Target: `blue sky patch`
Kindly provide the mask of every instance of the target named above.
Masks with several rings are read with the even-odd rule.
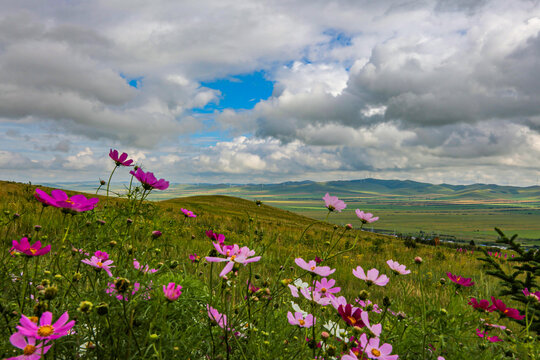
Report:
[[[142,85],[143,76],[137,77],[129,77],[122,73],[120,73],[120,76],[124,79],[125,79],[128,85],[137,89],[139,89]]]
[[[193,109],[194,112],[203,113],[210,113],[217,109],[219,111],[228,108],[235,109],[252,109],[259,101],[268,99],[272,94],[274,83],[266,78],[266,73],[263,71],[257,71],[248,74],[238,75],[206,82],[201,82],[201,86],[221,91],[221,98],[218,104],[212,103],[201,109]]]

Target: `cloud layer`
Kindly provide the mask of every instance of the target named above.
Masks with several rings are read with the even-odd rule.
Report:
[[[359,178],[367,176],[453,183],[484,182],[534,184],[540,174],[540,81],[540,7],[536,1],[330,1],[216,1],[183,2],[159,0],[150,3],[119,0],[105,2],[91,1],[47,7],[40,1],[3,2],[0,24],[0,168],[8,179],[83,179],[109,170],[105,156],[111,146],[133,153],[148,167],[175,181],[218,181],[260,182],[311,179]],[[200,83],[262,70],[274,85],[272,97],[259,101],[252,110],[199,111],[227,95]],[[31,139],[32,147],[22,145]]]

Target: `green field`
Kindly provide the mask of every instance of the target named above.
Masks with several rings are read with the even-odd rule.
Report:
[[[319,182],[300,182],[266,185],[254,185],[200,184],[196,185],[180,184],[173,185],[166,191],[152,194],[151,200],[164,200],[182,197],[204,195],[227,195],[252,200],[258,199],[269,205],[320,220],[324,219],[328,213],[321,207],[323,195],[327,192],[344,200],[349,205],[339,217],[331,217],[329,221],[339,224],[355,223],[356,217],[354,210],[358,209],[372,213],[381,219],[366,229],[387,234],[397,234],[428,238],[436,236],[451,241],[468,243],[472,240],[478,243],[489,243],[497,240],[493,228],[498,227],[511,234],[517,233],[524,244],[540,246],[540,187],[519,187],[488,185],[436,185],[407,181],[391,181],[371,179],[353,181]],[[61,185],[68,189],[90,192],[95,192],[95,185],[71,183]],[[125,192],[125,185],[118,185],[114,187],[118,193]]]

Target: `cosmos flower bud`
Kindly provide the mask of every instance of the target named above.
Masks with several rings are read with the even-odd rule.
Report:
[[[86,314],[90,313],[93,307],[93,303],[89,301],[82,301],[79,306],[78,311],[79,311]]]
[[[155,240],[156,239],[162,236],[162,232],[158,230],[154,230],[153,232],[152,230],[152,236]]]
[[[321,338],[325,339],[325,340],[329,338],[330,336],[330,334],[328,332],[324,331],[322,332],[321,333]]]
[[[106,181],[104,180],[100,180],[100,185],[103,185],[101,186],[106,185]]]
[[[115,288],[118,292],[118,293],[122,294],[128,291],[128,290],[130,286],[130,282],[128,279],[124,278],[118,278],[114,283]]]
[[[417,264],[421,264],[423,261],[424,260],[420,257],[418,256],[414,258],[414,262]]]
[[[55,298],[58,292],[58,288],[55,286],[49,286],[45,288],[44,293],[44,298],[47,300],[51,300]]]
[[[81,277],[82,279],[82,274],[78,272],[74,273],[72,277],[72,281],[76,282],[80,281]]]
[[[346,224],[346,226],[345,226],[347,230],[349,230],[353,229],[353,228],[352,224]]]
[[[365,290],[361,290],[359,293],[359,299],[365,301],[369,296],[369,292]]]
[[[35,231],[38,232],[42,229],[42,226],[38,225],[35,225],[34,228]]]
[[[107,315],[109,311],[109,307],[108,304],[104,303],[101,303],[96,306],[96,310],[97,314],[102,316]]]
[[[127,220],[126,218],[126,222],[129,226],[130,225],[133,223],[133,220],[129,218]]]
[[[383,299],[383,304],[385,307],[389,307],[391,305],[391,301],[390,300],[386,295]]]

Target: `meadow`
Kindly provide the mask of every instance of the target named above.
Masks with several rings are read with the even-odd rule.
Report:
[[[128,181],[125,191],[110,191],[105,181],[95,195],[56,190],[42,186],[0,182],[0,228],[4,249],[0,256],[0,356],[4,358],[33,359],[330,359],[535,359],[539,357],[538,332],[540,328],[539,251],[522,249],[516,239],[492,232],[492,238],[502,238],[511,249],[500,253],[483,253],[479,247],[457,250],[442,246],[430,246],[362,230],[376,224],[378,209],[350,201],[344,210],[340,194],[332,193],[309,204],[319,216],[308,217],[275,207],[269,198],[256,201],[217,195],[184,197],[150,202],[151,195],[169,188],[168,182],[129,164],[127,158],[111,152],[111,160],[116,163],[114,175]],[[353,211],[357,207],[374,215]],[[408,210],[411,215],[421,210],[414,208]]]

